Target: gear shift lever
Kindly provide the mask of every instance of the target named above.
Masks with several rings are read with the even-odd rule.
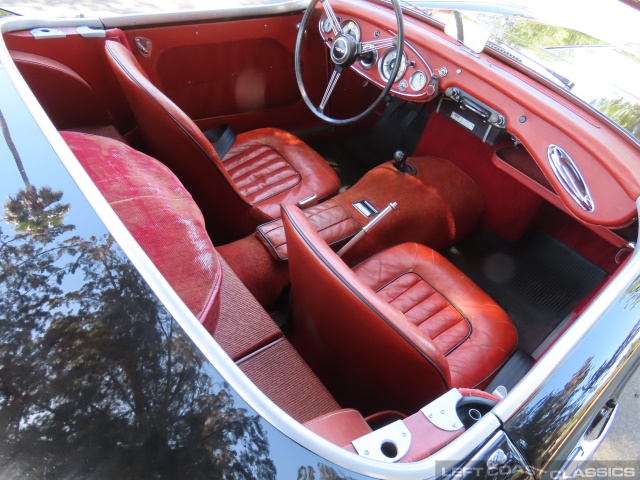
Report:
[[[406,173],[411,175],[415,175],[415,169],[410,165],[406,163],[407,157],[406,152],[399,150],[394,153],[393,166],[401,172]]]

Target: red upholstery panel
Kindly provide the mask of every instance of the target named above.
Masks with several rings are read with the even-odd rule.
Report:
[[[318,205],[305,209],[304,213],[326,243],[330,245],[337,244],[356,234],[362,228],[356,220],[336,199],[331,199]],[[276,258],[284,260],[288,259],[288,254],[285,233],[282,218],[262,225],[258,227],[256,235]]]
[[[101,125],[110,124],[112,120],[104,106],[100,101],[96,93],[86,81],[70,68],[57,61],[38,55],[22,52],[10,51],[11,56],[23,77],[53,123],[59,130],[94,125]]]
[[[301,354],[342,405],[356,408],[365,415],[384,410],[397,410],[404,413],[414,412],[449,389],[449,369],[445,358],[431,339],[425,336],[397,310],[381,299],[354,274],[319,236],[302,211],[293,206],[283,206],[283,216],[289,252],[289,263],[292,283],[294,344]]]
[[[213,332],[217,324],[219,305],[219,293],[222,276],[220,261],[204,227],[203,217],[189,194],[169,169],[156,160],[112,139],[72,132],[61,132],[62,136],[94,182],[134,237],[179,296],[207,329]]]
[[[517,344],[517,332],[508,316],[493,300],[453,265],[432,249],[415,243],[407,243],[385,250],[353,269],[362,282],[377,292],[380,297],[403,312],[407,318],[417,325],[422,333],[432,339],[448,360],[453,387],[473,387],[482,386],[510,356]]]
[[[354,440],[372,432],[371,428],[358,411],[351,409],[341,409],[320,416],[309,421],[304,424],[308,429],[339,446],[343,447],[348,445]]]
[[[237,360],[257,350],[281,337],[282,333],[266,312],[251,294],[224,260],[220,257],[220,262],[223,274],[222,283],[220,287],[220,312],[218,324],[213,335],[216,340],[225,351],[233,360]]]
[[[299,422],[305,422],[322,415],[340,408],[332,396],[287,340],[282,338],[238,362],[240,369],[277,405]]]

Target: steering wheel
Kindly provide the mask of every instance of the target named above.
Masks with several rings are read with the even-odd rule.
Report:
[[[342,28],[328,0],[311,0],[300,24],[295,47],[295,55],[294,59],[296,80],[304,102],[316,116],[327,122],[340,125],[358,121],[373,111],[387,95],[396,79],[402,60],[395,61],[389,78],[381,93],[366,110],[356,116],[345,119],[338,119],[330,117],[324,113],[327,104],[344,69],[348,68],[356,62],[360,56],[368,52],[390,47],[395,45],[396,59],[403,59],[404,35],[404,27],[402,11],[398,0],[391,0],[395,13],[397,28],[397,35],[391,39],[383,39],[364,42],[358,42],[354,36],[348,33],[342,32]],[[301,68],[301,48],[307,25],[318,1],[322,4],[327,18],[330,22],[335,38],[332,43],[326,42],[330,49],[330,57],[333,64],[333,72],[320,104],[317,108],[309,98],[303,83]]]

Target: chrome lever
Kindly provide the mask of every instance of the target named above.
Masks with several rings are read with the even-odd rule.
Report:
[[[384,209],[355,235],[351,240],[340,249],[337,253],[338,256],[342,256],[346,253],[365,235],[373,228],[387,215],[393,211],[397,209],[397,202],[392,202]]]

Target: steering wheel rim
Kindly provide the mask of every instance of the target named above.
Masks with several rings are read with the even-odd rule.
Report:
[[[400,68],[401,61],[396,61],[386,84],[379,96],[375,99],[371,105],[358,115],[344,119],[337,119],[329,116],[324,113],[324,108],[316,107],[310,99],[304,86],[301,69],[301,48],[306,28],[318,2],[325,2],[328,4],[329,0],[311,0],[300,23],[296,40],[294,59],[294,65],[297,84],[304,102],[317,117],[329,123],[341,125],[357,122],[371,113],[382,101],[387,96],[396,80],[396,77]],[[397,30],[396,39],[396,59],[402,59],[404,47],[404,25],[401,7],[398,0],[391,0],[393,6],[396,19]],[[325,97],[330,96],[343,68],[349,68],[350,66],[344,67],[340,67],[334,63],[334,71],[325,92]],[[355,60],[360,56],[357,53]],[[362,42],[357,42],[361,46]],[[332,54],[328,56],[332,59]]]

